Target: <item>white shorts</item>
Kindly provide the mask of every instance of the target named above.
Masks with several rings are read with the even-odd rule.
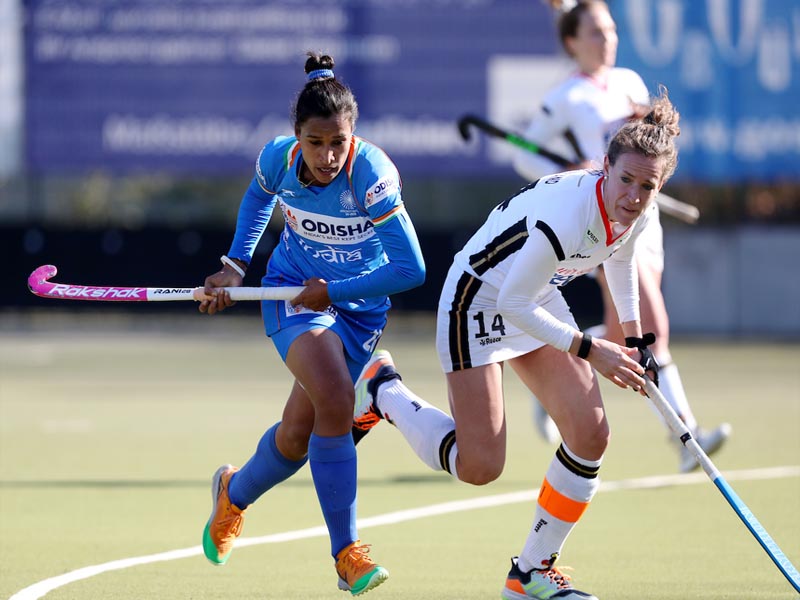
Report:
[[[497,290],[468,273],[452,265],[441,293],[437,315],[437,326],[436,343],[441,365],[445,373],[505,361],[540,348],[547,344],[531,336],[504,319],[496,309]],[[558,288],[554,288],[545,296],[537,300],[538,304],[556,318],[578,329],[572,313]]]

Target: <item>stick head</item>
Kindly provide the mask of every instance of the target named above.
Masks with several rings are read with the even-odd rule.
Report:
[[[42,295],[41,287],[46,284],[48,280],[54,277],[57,273],[57,268],[53,265],[42,265],[32,272],[28,279],[28,287],[31,292],[36,295]]]
[[[471,139],[471,134],[469,130],[470,125],[472,121],[472,115],[464,115],[458,120],[457,124],[459,132],[463,140],[468,141]]]

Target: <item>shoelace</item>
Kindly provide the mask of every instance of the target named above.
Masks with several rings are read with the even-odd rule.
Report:
[[[374,409],[370,406],[367,412],[354,420],[355,424],[363,429],[367,429],[372,427],[380,422],[380,417],[375,413]]]
[[[557,589],[567,589],[571,587],[570,580],[571,582],[571,576],[565,573],[563,573],[561,569],[571,570],[571,567],[552,567],[548,570],[541,573],[553,583],[557,585]]]
[[[243,520],[241,513],[235,513],[232,506],[229,502],[225,509],[226,515],[217,521],[219,526],[218,530],[221,534],[220,539],[224,539],[233,536],[239,536],[242,530]]]
[[[225,537],[235,536],[239,536],[241,532],[243,521],[240,515],[232,515],[222,520],[221,524],[224,528]]]
[[[342,562],[343,563],[343,567],[347,575],[351,575],[356,574],[359,568],[362,567],[364,562],[369,562],[368,566],[372,566],[373,562],[367,555],[369,553],[371,546],[370,544],[365,544],[361,545],[355,545],[350,549]]]

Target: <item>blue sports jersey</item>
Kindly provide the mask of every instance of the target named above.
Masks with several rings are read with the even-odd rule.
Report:
[[[381,149],[353,135],[346,163],[337,177],[325,187],[304,186],[298,178],[302,164],[302,153],[297,138],[280,136],[265,145],[256,162],[256,174],[241,202],[234,239],[228,254],[249,264],[256,246],[268,223],[276,203],[281,209],[285,223],[280,239],[269,260],[263,284],[271,286],[301,285],[308,278],[318,277],[328,282],[328,292],[333,304],[343,309],[359,311],[389,308],[388,295],[418,286],[423,282],[425,269],[416,234],[401,199],[401,182],[396,167]]]

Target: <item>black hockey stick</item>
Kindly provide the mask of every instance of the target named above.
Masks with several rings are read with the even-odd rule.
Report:
[[[550,151],[535,144],[514,133],[500,128],[477,116],[468,114],[461,117],[458,121],[458,127],[461,137],[466,141],[471,139],[470,127],[473,126],[493,137],[503,139],[511,144],[547,158],[560,166],[569,166],[573,164],[570,160],[560,155]]]
[[[466,141],[471,139],[470,127],[474,127],[489,135],[506,141],[515,146],[544,157],[563,167],[572,166],[573,162],[558,154],[541,147],[512,132],[501,128],[475,115],[468,114],[461,117],[457,123],[460,135]],[[700,213],[698,208],[690,204],[686,203],[660,192],[656,199],[660,209],[665,213],[686,223],[693,224],[699,219]]]

